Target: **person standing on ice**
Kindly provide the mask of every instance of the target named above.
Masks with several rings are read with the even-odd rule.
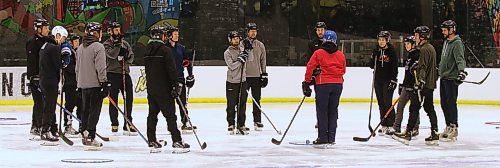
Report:
[[[77,50],[77,60],[75,69],[77,81],[77,87],[82,90],[82,113],[81,117],[82,131],[82,142],[84,146],[94,148],[95,146],[97,151],[102,147],[102,143],[98,142],[95,138],[96,134],[96,126],[99,120],[103,99],[109,95],[109,90],[111,83],[108,82],[106,71],[106,57],[104,45],[100,43],[102,36],[102,24],[94,22],[90,22],[86,24],[85,29],[86,36],[83,38],[83,42]]]
[[[63,91],[65,94],[65,108],[71,113],[73,112],[75,107],[77,106],[76,115],[81,121],[81,90],[77,90],[77,84],[75,71],[76,61],[76,51],[80,44],[80,38],[76,33],[71,33],[67,36],[71,46],[71,52],[70,61],[67,67],[63,69],[63,74],[64,80]],[[79,124],[79,131],[76,131],[72,126],[72,122],[73,120],[71,114],[64,113],[64,132],[67,137],[77,136],[81,128],[81,124]]]
[[[302,83],[302,87],[304,96],[310,97],[312,90],[310,89],[311,81],[315,78],[316,111],[318,123],[318,138],[312,144],[334,144],[335,142],[338,116],[338,109],[340,98],[343,88],[343,83],[344,81],[343,76],[346,71],[346,59],[344,54],[338,50],[337,42],[337,36],[335,32],[328,29],[324,34],[323,43],[320,50],[315,51],[308,63],[305,75],[305,81]],[[316,76],[312,73],[319,65],[320,73]]]
[[[245,44],[242,42],[248,41],[252,44],[252,49],[248,53],[249,57],[246,63],[247,90],[251,90],[252,97],[256,100],[253,103],[253,112],[254,129],[261,132],[264,126],[261,121],[261,111],[259,108],[260,104],[261,96],[261,89],[266,87],[268,83],[268,74],[266,70],[266,51],[265,47],[263,43],[257,39],[257,33],[258,29],[257,24],[253,23],[248,23],[246,27],[247,38],[240,42],[240,50],[245,50]],[[248,131],[250,129],[244,128]]]
[[[43,96],[40,90],[39,83],[40,78],[39,75],[39,53],[40,49],[45,43],[49,34],[50,30],[48,21],[44,19],[36,19],[33,24],[36,34],[28,40],[26,44],[27,62],[27,77],[29,81],[29,87],[33,101],[32,123],[30,131],[30,134],[35,137],[39,137],[41,129],[41,119],[43,107]]]
[[[393,125],[394,131],[401,134],[401,125],[403,118],[404,110],[406,105],[410,99],[411,96],[414,92],[415,78],[413,74],[412,70],[417,66],[420,52],[416,47],[416,42],[414,36],[410,36],[405,38],[404,39],[404,45],[405,49],[408,53],[408,57],[404,62],[405,71],[403,83],[399,85],[399,95],[400,95],[396,110],[396,116],[395,121]],[[420,121],[418,116],[412,135],[416,137],[419,133],[419,127]]]
[[[246,104],[248,93],[242,90],[240,96],[240,90],[247,88],[246,75],[246,62],[248,58],[248,54],[246,50],[241,51],[238,45],[240,44],[241,36],[237,31],[232,31],[228,33],[227,39],[229,43],[228,47],[224,53],[224,59],[227,66],[226,94],[227,104],[226,110],[227,114],[226,119],[228,123],[228,130],[229,134],[234,135],[236,131],[235,122],[235,118],[237,114],[237,125],[244,128],[239,128],[244,132],[247,131],[244,127],[246,118]]]
[[[179,80],[183,85],[181,94],[180,96],[181,102],[177,102],[179,108],[181,119],[182,124],[181,129],[182,133],[192,133],[193,129],[196,129],[196,126],[191,126],[187,121],[187,117],[182,110],[181,103],[184,105],[187,111],[187,93],[186,87],[191,88],[194,86],[195,79],[193,73],[193,68],[191,65],[191,58],[187,54],[185,50],[185,46],[179,43],[179,29],[175,27],[170,27],[167,33],[168,41],[166,45],[170,48],[175,59],[175,64],[177,72],[177,76]],[[187,67],[188,75],[185,79],[184,70]]]
[[[464,45],[460,37],[456,33],[456,23],[450,19],[441,23],[441,29],[445,39],[441,55],[441,60],[439,64],[439,74],[441,78],[440,83],[440,89],[441,105],[444,115],[446,123],[445,131],[439,135],[444,140],[456,140],[458,136],[458,111],[457,107],[458,87],[465,79],[468,73],[465,70],[466,64],[464,56]]]
[[[438,76],[436,67],[436,52],[434,48],[428,40],[430,37],[430,29],[426,26],[419,26],[414,31],[415,40],[420,50],[420,54],[417,65],[412,70],[416,77],[416,81],[414,87],[414,94],[411,95],[410,102],[410,113],[407,126],[406,131],[402,133],[394,134],[395,137],[400,139],[407,144],[411,139],[413,131],[415,127],[421,106],[423,100],[423,107],[429,118],[431,126],[431,135],[427,138],[425,138],[426,144],[431,145],[435,145],[439,139],[437,133],[438,129],[436,113],[434,109],[433,100],[433,94]]]
[[[61,26],[55,26],[52,30],[52,35],[40,49],[40,86],[43,94],[44,104],[42,116],[42,123],[41,140],[51,142],[58,141],[56,118],[55,113],[58,94],[59,84],[61,77],[61,69],[69,64],[69,58],[71,54],[71,48],[66,40],[68,33],[66,29]]]
[[[397,86],[398,64],[399,59],[392,44],[390,43],[391,35],[388,31],[382,31],[377,35],[377,40],[378,44],[376,49],[373,50],[371,61],[370,68],[375,69],[374,88],[376,96],[378,103],[380,114],[380,120],[383,121],[381,125],[382,127],[377,131],[381,135],[386,134],[391,136],[394,132],[393,125],[395,118],[395,110],[393,109],[384,121],[384,116],[389,109],[391,108],[392,104],[392,100],[394,92]]]
[[[167,122],[168,130],[170,132],[173,143],[172,147],[175,149],[186,149],[190,148],[190,145],[182,141],[181,134],[176,124],[177,117],[175,113],[175,102],[174,100],[180,96],[182,90],[183,84],[178,80],[175,65],[175,58],[174,58],[171,50],[165,44],[167,41],[167,29],[162,26],[155,26],[150,31],[151,38],[147,43],[144,60],[145,66],[147,85],[147,95],[149,110],[147,120],[147,134],[149,146],[151,148],[158,149],[162,146],[156,138],[156,128],[158,120],[158,115],[161,111]]]
[[[128,42],[123,39],[123,35],[121,31],[121,25],[117,22],[112,22],[109,26],[108,31],[110,38],[103,43],[106,50],[107,66],[107,78],[111,83],[110,96],[113,100],[118,101],[118,96],[120,91],[124,94],[125,101],[125,110],[126,116],[131,122],[132,120],[133,97],[132,82],[130,75],[130,66],[134,61],[134,53],[132,48]],[[109,112],[111,123],[112,133],[117,134],[119,125],[118,116],[118,111],[112,103],[109,103]],[[124,118],[123,135],[132,136],[137,136],[138,134],[134,127],[130,126]]]

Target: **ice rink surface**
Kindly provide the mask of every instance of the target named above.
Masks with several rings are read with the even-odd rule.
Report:
[[[31,123],[31,106],[0,106],[0,118],[17,118],[12,121],[0,121],[0,167],[166,167],[314,167],[500,167],[500,129],[484,122],[500,122],[500,106],[486,106],[464,105],[459,106],[459,138],[457,142],[440,142],[440,146],[426,146],[423,139],[430,133],[428,118],[422,110],[420,135],[408,147],[390,138],[378,135],[367,142],[356,142],[352,140],[353,136],[365,137],[369,135],[367,124],[369,103],[341,103],[335,149],[316,149],[311,146],[292,145],[288,142],[311,140],[316,139],[314,103],[304,103],[291,128],[282,144],[278,146],[271,143],[272,138],[281,139],[263,115],[264,131],[260,132],[253,131],[251,104],[247,105],[247,124],[252,130],[248,136],[228,135],[225,110],[225,104],[190,104],[189,108],[193,124],[197,126],[200,139],[209,145],[204,151],[200,149],[193,134],[183,135],[183,140],[191,145],[191,152],[186,154],[171,154],[171,138],[167,131],[165,119],[160,115],[157,129],[158,139],[165,139],[169,143],[162,153],[150,154],[147,145],[139,136],[132,137],[120,136],[118,142],[104,142],[103,151],[84,151],[80,139],[72,139],[76,144],[70,147],[62,141],[55,147],[40,146],[40,142],[28,141],[30,125],[4,125],[8,124]],[[265,113],[283,133],[298,105],[298,103],[266,103],[262,105]],[[135,126],[146,136],[146,127],[147,105],[134,105],[133,117]],[[97,130],[101,135],[107,136],[111,135],[108,107],[104,104]],[[113,159],[108,163],[90,163],[82,164],[61,162],[62,159],[80,159],[90,158]],[[444,127],[444,118],[438,103],[436,107],[440,133]],[[373,128],[378,122],[378,111],[375,105],[372,121]],[[408,117],[407,108],[405,113],[404,126]],[[120,118],[120,129],[123,124]]]

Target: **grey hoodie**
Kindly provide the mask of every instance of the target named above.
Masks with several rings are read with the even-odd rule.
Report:
[[[240,51],[239,47],[237,47],[229,46],[225,52],[224,53],[224,59],[228,67],[227,74],[227,82],[232,83],[240,83],[241,69],[242,64],[238,59]],[[244,70],[242,83],[246,81],[246,75],[245,70]],[[246,70],[246,65],[245,68]]]
[[[107,72],[116,73],[122,74],[122,62],[117,59],[120,52],[121,47],[125,48],[128,52],[128,56],[126,57],[130,58],[125,62],[125,74],[129,74],[130,71],[129,67],[131,63],[132,64],[134,60],[134,55],[133,50],[129,43],[124,40],[122,40],[122,42],[121,46],[114,46],[113,41],[110,37],[109,39],[104,42],[103,44],[106,50],[107,64]],[[124,59],[126,59],[125,57],[124,55]]]
[[[260,77],[261,73],[266,73],[266,51],[265,47],[263,43],[256,39],[252,40],[250,40],[252,43],[253,48],[249,54],[248,61],[247,59],[246,66],[247,66],[246,73],[247,77]],[[241,42],[240,45],[240,49],[244,50],[243,49],[243,42]]]
[[[96,37],[88,36],[83,39],[83,43],[78,47],[76,56],[77,60],[75,69],[77,82],[77,87],[85,89],[86,88],[91,88],[100,87],[100,83],[107,82],[106,69],[106,58],[105,49],[103,45],[96,40]]]

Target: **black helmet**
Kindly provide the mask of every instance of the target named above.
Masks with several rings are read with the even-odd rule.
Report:
[[[457,26],[456,22],[455,22],[452,20],[448,20],[444,21],[441,25],[441,28],[446,28],[451,31],[455,32],[456,30],[456,26]]]
[[[81,38],[75,33],[70,33],[68,37],[69,40],[71,41],[76,40]]]
[[[109,28],[113,29],[116,28],[120,28],[121,26],[121,24],[117,22],[112,22],[109,26]]]
[[[408,43],[415,44],[416,42],[415,37],[413,36],[407,36],[409,37],[405,37],[403,41],[406,42],[410,42]]]
[[[93,32],[98,32],[102,30],[102,25],[100,23],[94,22],[91,22],[87,23],[85,27],[85,31],[87,35],[93,35]]]
[[[36,19],[33,24],[34,25],[34,29],[37,30],[38,28],[42,28],[44,26],[49,26],[49,24],[47,20],[42,18],[38,19]]]
[[[318,28],[322,28],[327,29],[327,27],[325,23],[326,22],[316,22],[316,23],[315,27]]]
[[[227,36],[228,40],[229,44],[230,43],[232,38],[239,37],[241,40],[241,36],[239,32],[237,31],[230,31]]]
[[[420,37],[421,38],[425,39],[429,39],[431,34],[431,31],[429,27],[425,26],[418,26],[418,27],[414,29],[414,33],[418,33]]]
[[[155,26],[150,29],[150,34],[151,38],[156,39],[161,39],[161,36],[167,33],[167,31],[166,27],[162,26]]]
[[[391,35],[389,31],[380,31],[377,37],[379,38],[382,37],[386,39],[388,43],[390,41],[391,37]]]
[[[247,31],[252,30],[258,30],[257,24],[252,22],[253,23],[248,23],[246,27]]]
[[[167,37],[168,37],[172,36],[173,32],[177,32],[175,31],[179,32],[179,29],[178,28],[174,26],[169,26],[171,27],[168,27],[167,33]]]

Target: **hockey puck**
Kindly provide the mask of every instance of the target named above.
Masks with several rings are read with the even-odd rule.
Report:
[[[496,129],[500,129],[500,127],[496,127]]]
[[[310,141],[308,140],[307,139],[305,143],[307,144],[310,144]]]
[[[115,160],[109,159],[97,159],[87,158],[83,158],[81,159],[65,159],[61,160],[62,162],[71,163],[103,163],[112,162]]]

